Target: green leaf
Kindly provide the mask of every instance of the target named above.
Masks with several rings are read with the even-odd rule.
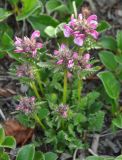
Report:
[[[99,32],[102,32],[107,30],[111,28],[111,25],[106,21],[104,20],[100,22],[97,28],[98,33]]]
[[[10,4],[15,5],[17,5],[19,0],[7,0]]]
[[[120,85],[118,81],[117,81],[115,77],[112,73],[108,71],[106,71],[98,73],[98,76],[101,80],[108,95],[113,99],[118,99],[120,92]]]
[[[9,51],[13,49],[13,42],[9,35],[6,33],[4,33],[1,38],[0,41],[0,51]]]
[[[34,160],[44,160],[45,159],[43,153],[38,151],[36,153],[35,151]]]
[[[117,115],[117,118],[113,119],[112,123],[117,127],[120,128],[122,128],[122,117],[121,113],[118,117]]]
[[[79,124],[86,121],[86,117],[82,114],[81,113],[77,113],[74,117],[74,125],[78,125]]]
[[[8,148],[12,148],[12,149],[16,147],[16,142],[14,137],[10,136],[6,136],[2,144],[2,146]]]
[[[33,160],[34,158],[35,153],[35,149],[34,145],[30,144],[31,145],[27,145],[21,148],[18,153],[16,160],[24,160],[26,157],[26,160]]]
[[[2,36],[5,32],[11,37],[13,37],[13,30],[10,26],[5,23],[1,23],[0,26],[0,36]]]
[[[116,41],[113,37],[109,36],[104,36],[106,37],[102,37],[99,41],[100,44],[103,48],[108,49],[114,51],[118,50],[117,49],[117,45]]]
[[[46,118],[49,112],[48,109],[44,108],[39,108],[37,112],[39,118],[42,119]]]
[[[29,17],[29,19],[28,20],[31,25],[33,28],[33,29],[37,29],[40,30],[41,34],[41,36],[46,37],[47,37],[47,34],[45,32],[45,28],[49,26],[51,26],[55,28],[59,23],[58,21],[50,16],[46,15],[42,14],[44,15]]]
[[[45,160],[57,160],[58,157],[57,154],[56,154],[52,152],[49,152],[45,153]]]
[[[102,62],[105,66],[107,69],[114,70],[116,69],[118,65],[115,59],[115,57],[113,53],[109,51],[101,51],[99,54],[99,56]]]
[[[4,140],[5,138],[5,133],[3,128],[0,128],[0,143],[1,145]]]
[[[0,22],[6,19],[7,18],[11,15],[12,15],[12,12],[6,10],[2,8],[0,8]]]
[[[10,160],[9,156],[8,155],[6,152],[2,152],[4,153],[0,153],[0,160]]]
[[[118,31],[117,34],[117,45],[120,52],[122,53],[122,31]]]
[[[55,9],[61,5],[61,2],[57,0],[49,0],[46,4],[46,6],[47,12],[51,13],[51,12],[55,11]]]
[[[89,124],[88,127],[90,131],[101,131],[101,130],[103,126],[105,113],[103,111],[99,111],[93,114],[90,114],[89,118],[88,119]]]
[[[85,159],[86,160],[116,160],[114,158],[110,157],[106,157],[94,156],[90,156]]]
[[[119,156],[114,160],[122,160],[122,155],[121,155]]]
[[[81,98],[79,105],[81,109],[82,107],[84,110],[85,107],[89,108],[93,103],[94,105],[95,100],[100,96],[99,92],[94,91],[89,93],[88,93],[85,97]]]
[[[16,17],[17,21],[23,20],[27,18],[34,13],[37,9],[41,7],[41,3],[37,0],[20,0],[22,1],[22,5],[23,5],[22,9],[19,15]]]
[[[102,157],[94,156],[90,156],[85,159],[87,160],[106,160]]]
[[[117,55],[116,54],[115,59],[118,63],[122,65],[122,55]]]
[[[52,37],[56,37],[56,28],[52,27],[53,26],[50,26],[46,27],[44,31],[48,36],[54,38]]]

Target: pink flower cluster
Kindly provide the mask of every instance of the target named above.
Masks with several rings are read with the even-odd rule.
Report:
[[[23,64],[19,66],[18,65],[17,72],[16,73],[18,77],[28,77],[32,79],[34,78],[33,71],[32,73],[32,68],[27,64]]]
[[[29,97],[23,97],[25,98],[21,98],[19,103],[20,104],[16,106],[16,110],[17,110],[27,113],[25,114],[31,113],[34,107],[35,99],[35,97],[31,97],[27,98]]]
[[[91,68],[91,64],[89,62],[90,58],[90,54],[89,53],[85,53],[87,54],[84,54],[82,58],[80,63],[81,63],[82,68],[86,69],[90,69]]]
[[[60,50],[55,50],[54,53],[55,58],[56,56],[57,62],[55,62],[59,65],[63,65],[67,68],[69,69],[73,68],[74,64],[74,62],[78,57],[78,53],[77,52],[73,52],[70,50],[69,49],[65,44],[61,44],[60,48],[58,49]]]
[[[99,34],[96,30],[98,24],[97,20],[97,16],[96,15],[92,15],[87,18],[86,20],[85,16],[84,18],[82,14],[79,14],[78,18],[77,19],[73,17],[75,16],[73,16],[71,17],[71,21],[67,24],[64,25],[64,36],[67,37],[73,36],[74,39],[74,43],[78,45],[78,46],[82,46],[84,42],[84,41],[88,35],[90,35],[95,39],[97,39]]]
[[[68,107],[69,109],[68,105],[60,104],[58,109],[58,113],[62,116],[60,117],[67,118],[68,114]]]
[[[16,37],[15,38],[15,45],[16,49],[15,52],[18,53],[23,53],[23,52],[27,53],[31,53],[33,58],[34,57],[35,57],[37,53],[37,49],[43,48],[42,47],[42,43],[37,42],[36,39],[36,38],[40,37],[40,31],[37,30],[33,32],[30,38],[26,37],[23,38],[23,39]]]

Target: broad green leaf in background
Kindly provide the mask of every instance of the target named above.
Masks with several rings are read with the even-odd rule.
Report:
[[[35,153],[35,149],[34,145],[30,144],[31,145],[27,145],[21,148],[18,153],[16,160],[26,160],[24,159],[29,160],[33,160],[34,158]]]
[[[122,54],[122,31],[118,31],[117,34],[117,44],[119,52],[121,52]]]
[[[58,0],[50,0],[46,3],[46,7],[47,11],[49,14],[55,11],[65,13],[69,13],[69,11],[67,7],[67,5],[66,5],[62,2]]]
[[[34,160],[45,160],[44,155],[42,152],[37,151],[36,153],[35,151]]]
[[[57,160],[58,157],[57,154],[56,154],[52,152],[49,152],[45,153],[45,160]]]
[[[115,59],[118,63],[122,65],[122,55],[117,55],[116,54]]]
[[[0,128],[0,143],[1,145],[4,140],[5,138],[5,133],[3,128]]]
[[[108,95],[113,99],[118,99],[120,92],[120,86],[119,82],[118,82],[113,74],[114,73],[112,73],[108,71],[106,71],[98,73],[98,76],[101,80]]]
[[[99,32],[102,32],[107,30],[111,28],[111,25],[106,21],[104,20],[100,22],[97,28],[98,33]]]
[[[2,144],[2,146],[8,148],[12,148],[12,149],[16,147],[16,142],[14,138],[15,137],[7,136],[6,136]]]
[[[112,123],[117,127],[120,128],[122,128],[122,115],[121,113],[118,117],[117,115],[117,118],[113,119]]]
[[[107,69],[114,70],[116,69],[118,65],[115,59],[115,57],[113,53],[109,51],[102,51],[98,53],[100,54],[99,55],[100,59]]]
[[[3,51],[9,51],[13,49],[13,42],[9,35],[6,33],[4,33],[0,39],[0,52]]]
[[[103,48],[108,49],[114,51],[118,50],[117,49],[117,43],[115,39],[113,37],[109,36],[105,36],[101,38],[100,37],[99,43]]]
[[[30,16],[28,20],[31,25],[33,28],[33,29],[37,29],[40,30],[41,34],[41,36],[46,37],[47,37],[46,33],[45,32],[45,28],[49,26],[56,28],[55,27],[60,23],[58,21],[50,16],[46,15],[42,14],[44,15],[36,16],[32,16],[31,18]]]
[[[0,26],[0,38],[2,35],[3,34],[6,32],[10,37],[13,37],[13,32],[12,28],[8,25],[4,23],[1,23]]]
[[[4,20],[11,15],[12,15],[12,12],[6,10],[2,8],[0,8],[0,22]]]
[[[21,0],[22,2],[22,6],[23,6],[21,10],[19,15],[16,17],[17,21],[23,20],[27,18],[34,13],[37,9],[41,7],[41,2],[40,4],[39,0]]]
[[[49,0],[48,2],[47,0],[46,6],[47,12],[51,13],[52,12],[56,9],[55,8],[59,7],[61,5],[61,1],[55,0]]]

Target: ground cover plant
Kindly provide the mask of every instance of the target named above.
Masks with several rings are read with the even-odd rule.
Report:
[[[77,8],[82,5],[83,1],[53,1],[55,0],[43,1],[13,0],[8,2],[10,9],[9,11],[1,8],[0,18],[1,24],[0,57],[1,59],[7,56],[13,59],[9,69],[9,75],[16,78],[20,86],[24,86],[25,88],[22,94],[19,93],[13,97],[15,103],[14,118],[21,124],[28,129],[30,129],[31,136],[25,140],[21,145],[25,145],[18,149],[18,140],[11,135],[7,134],[5,125],[1,126],[0,131],[0,155],[1,160],[15,159],[18,160],[42,160],[71,159],[76,160],[80,159],[89,160],[118,160],[122,159],[121,152],[116,156],[100,154],[97,153],[98,145],[97,139],[92,144],[92,140],[97,134],[102,137],[106,134],[113,134],[118,132],[122,127],[121,100],[120,96],[121,90],[122,58],[122,31],[118,31],[116,37],[106,36],[105,31],[111,27],[108,22],[98,20],[97,15],[93,13],[87,8],[82,8],[82,12]],[[17,25],[22,26],[23,30],[23,35],[18,34],[14,35],[11,27],[2,20],[9,19],[9,16],[14,16]],[[100,88],[96,85],[93,89],[87,90],[86,88],[88,80],[92,81],[94,77],[99,78]],[[105,119],[109,113],[110,120],[109,124],[105,124]],[[34,134],[36,138],[32,138],[30,144],[25,144],[32,136]],[[26,28],[29,22],[30,28]],[[12,39],[12,34],[14,38]]]

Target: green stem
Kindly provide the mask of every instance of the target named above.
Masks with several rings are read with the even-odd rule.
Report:
[[[82,79],[79,78],[78,81],[78,101],[80,101],[81,97],[82,85]]]
[[[64,83],[63,96],[63,104],[66,104],[67,98],[67,70],[65,68],[64,73]]]
[[[37,89],[34,81],[33,80],[30,84],[30,85],[38,99],[40,99],[40,96]]]
[[[44,91],[43,88],[41,81],[40,73],[37,71],[36,74],[36,79],[40,88],[42,95]]]
[[[34,113],[34,117],[36,122],[40,125],[43,130],[47,129],[45,127],[39,118],[37,114]]]

